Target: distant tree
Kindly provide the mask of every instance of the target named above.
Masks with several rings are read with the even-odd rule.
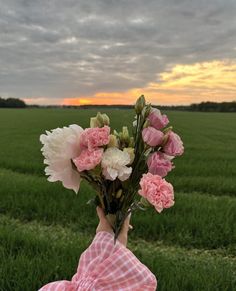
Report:
[[[4,99],[0,97],[0,107],[7,108],[22,108],[26,107],[26,105],[24,101],[17,98],[10,98]]]
[[[6,103],[5,105],[5,99],[4,99],[0,97],[0,108],[3,107],[5,107]]]

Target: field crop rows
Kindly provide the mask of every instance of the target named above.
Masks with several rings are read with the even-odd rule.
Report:
[[[158,290],[236,290],[236,152],[236,114],[169,112],[168,117],[185,142],[185,155],[175,160],[176,167],[167,179],[175,186],[176,203],[173,208],[165,211],[160,215],[153,211],[134,213],[132,217],[133,231],[130,235],[129,248],[158,276]],[[92,240],[97,222],[93,208],[85,203],[95,194],[86,183],[82,183],[78,197],[71,191],[65,189],[58,183],[48,183],[43,172],[44,167],[40,150],[39,135],[48,129],[76,123],[84,127],[89,126],[89,117],[96,115],[95,110],[63,110],[43,109],[9,110],[0,110],[0,128],[1,132],[0,143],[0,291],[36,290],[45,283],[53,280],[70,279],[75,272],[80,254]],[[111,127],[120,129],[123,124],[131,123],[134,112],[127,110],[105,111],[110,115],[112,122]]]

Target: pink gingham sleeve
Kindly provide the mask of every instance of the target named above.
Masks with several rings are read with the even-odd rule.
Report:
[[[87,291],[85,290],[104,291],[118,290],[129,291],[139,290],[154,291],[157,287],[157,280],[153,273],[137,259],[135,255],[118,241],[114,245],[114,236],[107,232],[102,231],[97,233],[91,245],[82,254],[80,258],[76,274],[73,276],[71,281],[58,281],[50,283],[42,287],[39,291]]]

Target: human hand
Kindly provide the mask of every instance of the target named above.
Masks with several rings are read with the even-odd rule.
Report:
[[[106,217],[102,208],[98,206],[97,205],[96,211],[97,209],[97,214],[99,218],[99,223],[97,227],[96,232],[97,233],[101,231],[105,231],[110,233],[114,235],[113,229],[112,228]],[[134,228],[129,224],[130,222],[131,213],[125,220],[121,230],[117,238],[117,240],[121,242],[126,248],[128,237],[128,230]]]
[[[102,208],[98,206],[97,205],[96,209],[99,220],[99,223],[97,227],[96,232],[97,233],[101,231],[105,231],[110,233],[113,234],[114,234],[113,230],[110,224],[106,218],[106,217]]]

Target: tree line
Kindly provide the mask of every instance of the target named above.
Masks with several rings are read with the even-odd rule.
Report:
[[[236,101],[232,101],[234,102],[223,102],[219,103],[215,102],[203,102],[196,104],[187,105],[167,106],[153,106],[162,110],[169,110],[188,111],[192,111],[213,112],[236,112]],[[132,109],[134,105],[81,105],[80,108],[88,109],[89,108],[94,108],[94,109],[98,108],[117,109]]]
[[[232,101],[234,102],[223,102],[219,103],[215,102],[204,102],[197,104],[191,104],[190,106],[190,110],[193,111],[197,111],[220,112],[236,112],[236,101]]]
[[[209,112],[236,112],[236,101],[228,102],[211,102],[207,101],[207,102],[196,103],[189,105],[169,106],[158,106],[159,109],[168,110],[188,111],[192,111]]]
[[[212,102],[206,101],[208,102],[204,102],[188,105],[166,106],[154,106],[162,110],[168,110],[189,111],[213,112],[236,112],[236,101],[228,102],[222,102],[220,103],[216,102]],[[51,105],[53,106],[27,105],[23,100],[16,98],[12,98],[4,99],[0,97],[0,108],[23,108],[27,107],[32,108],[70,108],[93,109],[128,109],[132,109],[134,105],[119,105],[121,104],[113,105],[88,105],[72,106],[74,105],[67,106]]]

